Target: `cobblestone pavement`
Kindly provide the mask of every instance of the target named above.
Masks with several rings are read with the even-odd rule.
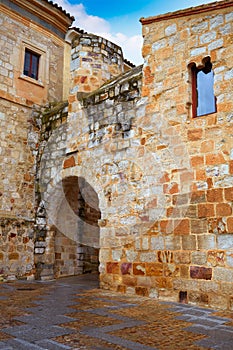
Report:
[[[48,282],[22,282],[0,283],[0,350],[36,350],[49,349],[53,350],[72,349],[83,349],[98,350],[113,349],[124,350],[128,349],[137,350],[173,350],[177,349],[188,350],[203,350],[208,349],[233,350],[233,312],[222,312],[189,305],[170,302],[159,302],[154,299],[119,294],[98,289],[97,275],[88,275],[65,278]]]

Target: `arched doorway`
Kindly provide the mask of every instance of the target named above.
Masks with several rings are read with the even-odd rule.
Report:
[[[71,176],[62,179],[63,198],[60,205],[57,209],[56,230],[54,245],[55,257],[54,272],[55,278],[66,276],[98,272],[99,258],[99,231],[98,221],[101,217],[98,195],[93,188],[83,177]]]

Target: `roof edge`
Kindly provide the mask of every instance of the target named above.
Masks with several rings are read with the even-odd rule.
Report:
[[[10,0],[12,1],[5,0],[0,1],[5,7],[10,8],[14,12],[18,14],[20,10],[21,15],[35,22],[44,26],[48,29],[50,28],[55,34],[55,31],[58,35],[64,37],[68,29],[71,25],[74,19],[68,14],[60,7],[49,0]]]
[[[175,18],[183,17],[192,15],[199,14],[210,11],[212,11],[229,7],[233,6],[233,0],[220,0],[222,1],[218,1],[211,3],[189,8],[184,9],[172,12],[170,12],[156,16],[153,16],[145,18],[144,17],[140,18],[140,22],[144,25],[150,24],[156,22],[158,22]]]
[[[69,13],[56,3],[54,1],[50,0],[42,0],[44,1],[56,8],[64,14],[71,20],[74,21],[75,18]]]

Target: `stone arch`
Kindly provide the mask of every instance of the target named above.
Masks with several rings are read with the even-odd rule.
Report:
[[[59,201],[55,201],[56,211],[53,211],[53,221],[56,228],[54,238],[54,251],[55,255],[54,270],[55,277],[60,277],[70,275],[75,275],[90,272],[98,272],[98,264],[100,231],[98,222],[101,217],[98,195],[92,186],[88,183],[84,177],[74,176],[68,176],[62,179],[60,185],[60,196]]]

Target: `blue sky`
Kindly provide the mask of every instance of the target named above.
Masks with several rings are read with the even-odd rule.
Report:
[[[89,32],[103,36],[122,47],[124,53],[124,57],[136,64],[139,64],[143,62],[141,55],[142,38],[141,33],[141,24],[138,20],[142,17],[156,16],[156,15],[212,2],[208,0],[118,0],[114,1],[108,0],[53,0],[53,2],[60,5],[76,18],[74,25]]]

